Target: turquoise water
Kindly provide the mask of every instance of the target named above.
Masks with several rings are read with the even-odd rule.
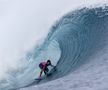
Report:
[[[25,59],[28,58],[26,61],[26,62],[23,67],[19,71],[15,72],[10,72],[10,77],[6,80],[2,81],[0,87],[2,90],[19,88],[22,87],[26,86],[32,83],[33,83],[35,78],[38,77],[40,70],[38,66],[38,64],[42,61],[49,59],[51,59],[53,64],[56,65],[57,69],[57,70],[52,77],[48,80],[41,81],[44,82],[59,78],[66,75],[70,73],[78,68],[80,68],[83,64],[88,63],[89,63],[89,58],[99,51],[99,49],[103,48],[105,46],[101,46],[101,43],[105,43],[102,40],[102,38],[104,38],[103,34],[104,34],[104,36],[108,29],[107,24],[108,26],[108,8],[106,5],[105,7],[91,8],[83,8],[79,10],[76,10],[65,15],[57,22],[52,27],[49,33],[44,42],[44,43],[37,47],[31,52],[33,53],[27,54],[27,55]]]

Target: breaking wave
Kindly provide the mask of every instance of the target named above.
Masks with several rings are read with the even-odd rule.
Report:
[[[27,53],[26,57],[21,60],[26,63],[17,71],[13,71],[9,72],[10,77],[9,75],[8,79],[0,81],[0,90],[8,90],[15,89],[29,85],[29,86],[33,84],[30,83],[33,83],[35,78],[38,77],[40,70],[38,66],[38,64],[42,61],[49,59],[51,59],[53,64],[56,65],[57,69],[57,71],[47,80],[44,81],[48,81],[59,78],[66,75],[70,73],[76,69],[81,67],[83,64],[88,63],[89,63],[90,59],[90,57],[94,55],[105,46],[103,39],[105,35],[108,31],[108,7],[106,6],[102,7],[92,8],[84,8],[77,10],[76,10],[65,15],[58,21],[52,27],[48,35],[42,44],[32,50],[31,52]]]

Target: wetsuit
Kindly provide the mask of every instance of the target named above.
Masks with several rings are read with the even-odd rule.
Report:
[[[48,67],[47,62],[41,62],[39,65],[40,69],[44,71],[45,75],[46,75],[49,70],[47,67],[47,65]]]

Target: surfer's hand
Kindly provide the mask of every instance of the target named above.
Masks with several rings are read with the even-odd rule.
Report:
[[[54,65],[50,65],[54,68],[56,67]]]

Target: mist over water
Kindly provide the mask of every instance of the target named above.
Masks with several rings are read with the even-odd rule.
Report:
[[[59,20],[59,18],[68,12],[72,11],[73,9],[83,5],[88,6],[88,5],[93,3],[97,3],[99,1],[87,1],[83,0],[79,2],[79,0],[67,2],[65,1],[53,1],[53,2],[49,0],[45,1],[42,2],[37,0],[37,1],[34,0],[30,1],[26,0],[22,1],[20,0],[18,1],[0,1],[1,2],[2,2],[0,12],[1,12],[0,17],[1,21],[0,22],[0,74],[0,80],[1,78],[0,84],[1,84],[0,88],[6,90],[4,89],[13,88],[17,87],[16,88],[25,86],[33,81],[34,78],[38,76],[39,70],[38,65],[40,61],[42,61],[46,60],[50,58],[53,62],[55,66],[59,59],[66,63],[65,60],[70,58],[70,54],[73,53],[73,59],[76,60],[78,56],[78,58],[80,58],[77,54],[77,50],[79,50],[79,55],[81,50],[85,49],[84,50],[88,52],[89,50],[85,48],[86,47],[92,44],[99,38],[92,36],[92,32],[94,32],[94,30],[90,32],[88,31],[85,35],[83,30],[80,31],[78,26],[80,25],[81,28],[83,28],[82,24],[81,24],[82,22],[73,25],[72,28],[68,28],[68,29],[69,30],[65,31],[70,24],[64,24],[69,22],[67,18],[61,19],[60,24],[61,22],[61,26],[56,26],[55,24],[54,33],[51,30],[51,25],[55,22]],[[64,76],[69,70],[70,72],[70,67],[69,65],[67,72],[62,71],[63,65],[61,61],[58,65],[58,67],[59,67],[61,71],[61,76],[60,74],[56,74],[54,78],[54,79],[58,77]],[[68,45],[73,44],[71,45],[76,47],[68,48],[66,52],[65,49],[70,46],[64,45],[67,40],[67,38],[63,39],[64,35],[68,34],[73,32],[72,36],[70,35],[68,39],[69,40],[67,43]],[[83,40],[80,40],[78,38],[76,42],[76,37],[76,32],[72,31],[70,31],[70,29],[74,29],[74,31],[76,27],[80,32],[82,32],[79,36],[81,38],[83,36]],[[92,37],[94,41],[90,44],[86,42],[87,44],[83,48],[79,48],[84,45],[80,43],[85,41],[82,41],[88,39],[92,40]],[[81,18],[77,18],[77,16],[75,13],[76,17],[72,19],[73,23],[78,21]],[[82,18],[86,23],[86,19],[83,19],[86,15],[83,17],[83,13],[81,17],[80,15],[78,16]],[[72,52],[71,53],[67,55],[69,48]],[[86,34],[89,35],[90,34],[90,38],[86,38]],[[98,34],[100,34],[102,30],[100,30]],[[100,13],[104,16],[105,13]],[[22,82],[19,80],[23,78]],[[97,18],[97,16],[93,15],[93,16]],[[96,30],[94,34],[98,32]],[[81,46],[77,48],[79,44]],[[101,0],[100,3],[102,2],[103,4],[103,1]],[[73,38],[71,41],[71,36]],[[59,66],[62,66],[61,69]],[[65,23],[65,19],[67,20]],[[107,2],[106,0],[104,3]],[[84,12],[83,9],[82,12]],[[80,10],[79,13],[81,13]],[[63,32],[58,32],[61,31]]]
[[[6,77],[6,72],[8,72],[9,67],[11,71],[12,67],[14,69],[20,68],[21,64],[16,64],[19,63],[23,63],[19,60],[24,57],[26,53],[42,42],[44,41],[44,39],[47,35],[50,29],[49,29],[54,22],[65,13],[69,11],[72,7],[76,7],[71,5],[74,5],[70,3],[65,1],[59,1],[53,1],[53,2],[49,0],[45,1],[31,0],[32,1],[26,0],[22,0],[24,1],[18,0],[0,0],[0,39],[0,78]],[[74,2],[71,3],[78,3],[77,2],[78,0]],[[57,6],[56,4],[57,2],[58,2]],[[54,6],[56,5],[56,7]]]

